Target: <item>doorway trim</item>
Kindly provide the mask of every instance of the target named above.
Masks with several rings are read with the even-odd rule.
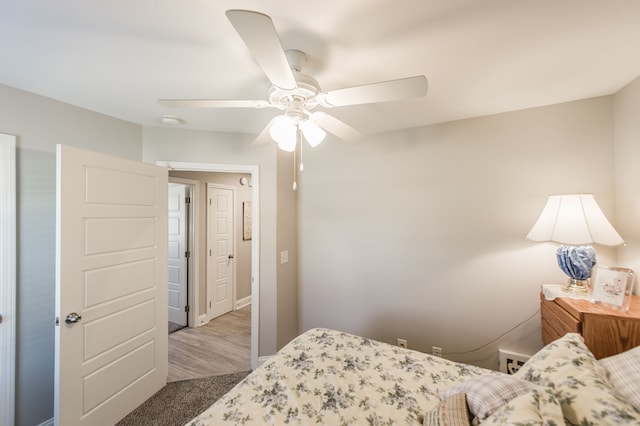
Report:
[[[260,271],[260,261],[259,257],[260,251],[260,228],[259,213],[253,215],[252,223],[253,231],[251,251],[252,255],[251,278],[251,295],[252,299],[251,310],[251,339],[250,360],[252,370],[258,367],[259,339]],[[244,165],[212,163],[183,162],[175,161],[156,161],[157,165],[166,167],[170,170],[177,171],[224,172],[229,173],[247,173],[251,174],[251,180],[253,188],[252,193],[252,205],[254,212],[260,212],[259,203],[260,199],[259,194],[259,166],[255,165]],[[199,256],[195,252],[194,256]]]
[[[3,318],[0,328],[0,346],[1,350],[0,379],[0,424],[14,424],[15,396],[15,346],[16,278],[16,140],[16,136],[0,134],[0,185],[3,189],[0,195],[0,219],[0,247],[2,247],[0,261],[0,313]]]

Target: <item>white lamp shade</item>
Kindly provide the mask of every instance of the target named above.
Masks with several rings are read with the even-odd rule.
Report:
[[[299,126],[305,138],[309,143],[313,147],[317,146],[323,141],[326,136],[326,132],[315,123],[309,120],[304,120]]]
[[[540,216],[528,234],[526,238],[533,241],[552,241],[569,245],[584,245],[595,243],[612,246],[623,244],[623,239],[607,219],[594,198],[593,194],[572,194],[570,195],[554,195],[550,196]]]
[[[288,152],[292,152],[296,149],[297,135],[297,129],[294,122],[288,117],[283,115],[277,118],[269,130],[269,133],[272,139],[277,143],[279,148]]]

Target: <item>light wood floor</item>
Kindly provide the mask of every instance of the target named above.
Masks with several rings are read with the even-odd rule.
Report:
[[[168,382],[237,372],[250,370],[251,312],[250,305],[221,316],[211,321],[207,324],[196,328],[184,328],[169,335],[169,363]]]

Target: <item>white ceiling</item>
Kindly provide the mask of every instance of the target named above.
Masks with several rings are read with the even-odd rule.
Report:
[[[288,0],[52,0],[3,0],[0,15],[0,83],[146,126],[163,126],[159,118],[167,113],[185,119],[184,128],[257,134],[278,111],[273,109],[169,109],[158,106],[157,98],[265,99],[269,82],[224,14],[227,9],[248,9],[262,12],[272,17],[284,48],[304,50],[312,60],[306,71],[318,80],[323,91],[422,74],[430,80],[428,96],[418,100],[333,108],[330,113],[366,134],[459,119],[615,93],[640,74],[640,1],[630,0]]]

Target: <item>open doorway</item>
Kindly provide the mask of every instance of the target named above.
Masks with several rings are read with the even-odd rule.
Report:
[[[258,366],[259,294],[259,220],[258,214],[250,215],[250,233],[247,238],[245,214],[259,211],[259,181],[258,166],[244,165],[227,165],[202,163],[158,162],[158,164],[168,167],[171,174],[181,181],[196,181],[191,197],[192,216],[194,225],[189,229],[196,229],[191,239],[192,252],[190,257],[189,290],[189,312],[188,321],[190,326],[198,326],[208,321],[204,293],[195,287],[204,281],[202,254],[205,239],[202,224],[204,217],[197,206],[197,200],[206,194],[206,186],[201,185],[199,180],[193,179],[187,172],[221,173],[234,179],[238,195],[235,205],[241,217],[236,228],[239,228],[237,241],[241,241],[235,253],[244,248],[247,254],[239,257],[250,258],[249,264],[237,269],[237,284],[233,295],[234,309],[240,309],[250,304],[251,326],[250,364],[253,370]]]
[[[192,249],[190,245],[190,235],[193,231],[190,208],[192,187],[196,183],[170,177],[168,187],[168,330],[169,334],[189,326],[188,315],[190,308],[188,300],[190,267],[189,263]]]

